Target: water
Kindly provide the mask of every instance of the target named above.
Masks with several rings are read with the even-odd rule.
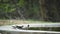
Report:
[[[20,24],[22,26],[23,25],[25,28],[27,28],[27,29],[19,29],[17,28],[17,29],[14,29],[12,26],[14,25],[0,26],[0,32],[4,34],[6,33],[6,34],[60,34],[60,26],[59,26],[59,23],[58,24],[48,24],[48,25],[46,23],[44,25],[43,24],[40,25],[40,24],[29,24],[29,27],[28,27],[28,24]],[[47,25],[47,26],[44,26],[44,25]],[[48,27],[48,26],[50,26]],[[43,25],[43,26],[42,25]],[[40,27],[41,26],[41,27]],[[27,27],[28,27],[28,28]],[[31,27],[32,27],[32,28]],[[40,30],[39,30],[40,29]],[[45,30],[45,31],[44,30]]]
[[[30,30],[37,30],[48,31],[60,31],[60,27],[31,27],[27,29]]]
[[[60,34],[60,33],[44,33],[38,32],[40,33],[34,32],[18,32],[20,33],[16,32],[12,32],[14,33],[5,33],[8,34]],[[4,32],[3,34],[5,34]]]

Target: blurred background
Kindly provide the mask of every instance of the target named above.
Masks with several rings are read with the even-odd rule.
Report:
[[[51,23],[60,22],[60,0],[0,0],[0,25],[11,24],[16,24],[29,23],[36,23],[34,22],[38,23],[42,22],[40,23],[44,22],[46,23],[46,22],[50,23],[53,22]]]

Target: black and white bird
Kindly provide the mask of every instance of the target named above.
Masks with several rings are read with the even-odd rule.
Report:
[[[15,25],[17,26],[12,26],[15,30],[16,28],[19,29],[27,29],[31,26],[29,25],[25,26],[21,25],[22,26]]]
[[[22,26],[16,26],[16,28],[21,29],[24,27]]]
[[[14,28],[22,29],[24,27],[22,26],[11,26]]]
[[[30,25],[27,25],[28,29]]]

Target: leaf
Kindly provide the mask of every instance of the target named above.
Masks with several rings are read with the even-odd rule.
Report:
[[[18,4],[21,8],[22,7],[24,6],[24,0],[20,0]]]
[[[13,8],[12,10],[11,8],[9,12],[12,12],[16,10],[16,8]]]

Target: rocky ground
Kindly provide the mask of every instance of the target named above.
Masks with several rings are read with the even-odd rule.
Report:
[[[0,26],[3,25],[8,25],[19,24],[23,24],[34,23],[53,23],[51,22],[39,21],[27,20],[0,20]]]
[[[25,24],[29,22],[29,21],[17,20],[0,20],[0,25],[6,25],[17,24],[23,24],[24,23]]]
[[[38,23],[35,21],[33,21],[29,20],[31,21],[27,20],[0,20],[0,26],[3,25],[7,25],[18,24],[23,24],[32,23],[36,23],[34,22]]]

